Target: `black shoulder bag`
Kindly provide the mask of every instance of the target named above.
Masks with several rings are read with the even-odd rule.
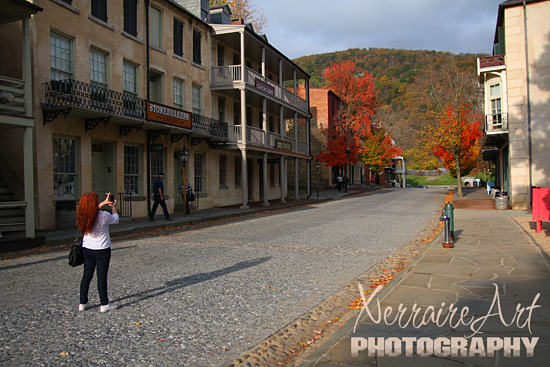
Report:
[[[68,262],[70,266],[74,267],[82,265],[84,262],[83,250],[82,243],[78,241],[78,229],[77,231],[77,235],[75,239],[73,244],[71,245],[68,257]]]

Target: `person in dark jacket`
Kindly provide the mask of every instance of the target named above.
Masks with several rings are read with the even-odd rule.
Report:
[[[168,212],[165,201],[164,196],[164,186],[163,181],[165,176],[163,172],[159,172],[159,178],[155,182],[153,190],[153,196],[154,202],[149,218],[150,221],[153,221],[157,208],[159,205],[162,207],[164,214],[166,220],[172,220]]]

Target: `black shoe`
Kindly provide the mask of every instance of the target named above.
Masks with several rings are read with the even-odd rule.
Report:
[[[164,218],[166,219],[164,220],[171,221],[174,219],[172,217],[168,218]]]
[[[150,218],[149,216],[148,221],[155,221],[155,219],[154,218]]]

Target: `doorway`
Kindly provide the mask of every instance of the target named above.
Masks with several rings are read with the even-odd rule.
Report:
[[[92,141],[92,191],[98,194],[99,200],[101,201],[105,198],[106,193],[110,192],[116,196],[116,188],[114,156],[114,143],[110,142]]]

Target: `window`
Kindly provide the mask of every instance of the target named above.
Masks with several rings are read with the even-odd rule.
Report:
[[[157,9],[158,8],[151,7],[150,12],[150,45],[160,48],[162,47],[162,15],[161,10]]]
[[[159,174],[160,172],[164,172],[164,149],[162,148],[160,149],[151,151],[151,191],[153,190],[156,179],[160,177]]]
[[[72,40],[57,34],[51,32],[50,37],[50,54],[51,76],[51,80],[59,80],[72,79],[73,74],[72,67]]]
[[[502,113],[501,107],[502,109],[501,102],[501,89],[500,84],[490,85],[490,100],[491,106],[492,120],[488,127],[491,129],[498,129],[502,128],[502,118],[501,111]]]
[[[138,109],[137,76],[138,69],[137,66],[128,62],[124,61],[123,64],[123,92],[124,114],[132,116],[140,116],[140,112]]]
[[[174,18],[174,25],[173,46],[173,53],[179,56],[183,56],[183,22],[179,20]]]
[[[105,22],[107,21],[107,0],[91,0],[91,14],[95,17]]]
[[[201,41],[202,35],[200,31],[196,29],[193,29],[193,63],[200,65],[201,65]]]
[[[176,78],[174,78],[173,83],[173,106],[176,108],[184,110],[184,81],[180,79]]]
[[[158,103],[163,103],[163,75],[160,73],[151,70],[149,74],[149,87],[150,85],[149,92],[150,96],[149,97],[151,101]]]
[[[275,164],[271,163],[273,164],[269,164],[270,177],[269,178],[270,187],[274,187],[276,186],[275,179]]]
[[[205,193],[205,184],[204,179],[205,181],[204,172],[204,153],[194,153],[194,180],[195,186],[194,188],[197,193]]]
[[[210,1],[208,0],[201,0],[201,20],[205,21],[209,21],[208,16],[210,9]]]
[[[64,198],[77,199],[76,185],[78,181],[77,180],[77,139],[53,137],[53,167],[54,189],[54,198]]]
[[[126,145],[124,148],[124,180],[125,184],[124,189],[126,193],[138,194],[141,192],[140,187],[141,178],[140,161],[140,148],[137,146]]]
[[[108,87],[107,74],[107,54],[101,52],[94,49],[90,49],[90,80],[92,85],[106,88]]]
[[[129,94],[137,96],[137,66],[127,62],[123,62],[123,90],[125,94]]]
[[[217,116],[219,121],[225,121],[225,98],[220,96],[218,98],[218,116]]]
[[[242,174],[242,160],[240,156],[236,156],[234,162],[235,160],[235,186],[239,187],[243,184],[241,182]]]
[[[133,36],[137,36],[137,0],[124,0],[124,31]]]
[[[219,160],[219,175],[220,187],[226,188],[227,181],[226,180],[227,160],[227,156],[225,155],[220,155]]]
[[[218,43],[217,54],[217,62],[219,67],[225,66],[224,58],[225,52],[225,48],[223,45],[219,44]]]
[[[201,87],[197,85],[193,84],[192,90],[193,104],[193,111],[191,111],[195,114],[202,115],[202,87]]]
[[[236,102],[234,102],[234,106],[233,123],[235,125],[239,125],[241,124],[240,119],[240,110],[241,106],[240,103]]]

